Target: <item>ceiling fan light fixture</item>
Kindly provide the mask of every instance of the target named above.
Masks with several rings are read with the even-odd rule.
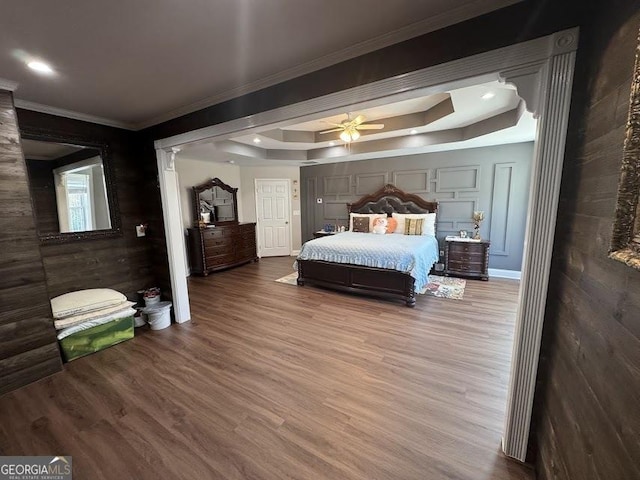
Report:
[[[341,132],[339,136],[341,137],[339,138],[345,142],[345,143],[349,143],[358,140],[360,137],[360,133],[354,128],[348,128]]]

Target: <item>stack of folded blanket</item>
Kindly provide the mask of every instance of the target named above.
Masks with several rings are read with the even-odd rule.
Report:
[[[126,296],[119,292],[109,289],[88,289],[65,294],[51,300],[55,328],[58,330],[57,336],[64,356],[67,361],[98,351],[125,340],[133,338],[133,316],[136,311],[132,307],[135,303],[127,300]]]

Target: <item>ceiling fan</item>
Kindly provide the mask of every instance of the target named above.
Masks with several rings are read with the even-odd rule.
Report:
[[[351,120],[350,115],[347,113],[347,119],[338,124],[332,123],[336,128],[318,132],[321,134],[325,134],[335,132],[340,132],[340,139],[347,143],[357,140],[360,136],[359,130],[378,130],[384,128],[384,124],[365,124],[365,117],[362,115],[358,115],[355,119]]]

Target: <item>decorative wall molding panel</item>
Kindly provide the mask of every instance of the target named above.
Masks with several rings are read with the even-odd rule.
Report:
[[[509,217],[514,213],[510,209],[510,204],[513,185],[513,171],[515,167],[516,163],[501,163],[494,166],[494,173],[490,228],[491,236],[491,251],[493,255],[499,255],[508,256],[510,242]]]
[[[439,200],[438,233],[442,236],[457,234],[461,230],[472,230],[473,224],[470,220],[474,211],[478,210],[480,200],[477,198],[461,198],[449,200],[450,199]],[[445,229],[445,222],[451,225],[450,229]]]
[[[323,182],[323,196],[340,195],[350,195],[351,193],[352,175],[346,175],[344,176],[336,176],[324,177]]]
[[[355,175],[355,191],[356,195],[364,195],[376,191],[388,183],[389,173],[387,172],[382,172],[380,173],[375,173],[359,174]]]
[[[436,187],[435,192],[439,193],[444,192],[478,192],[480,187],[480,183],[481,168],[478,164],[472,166],[437,168],[435,171],[435,179]]]
[[[414,194],[425,193],[429,193],[431,190],[431,179],[430,170],[426,169],[421,170],[395,171],[393,173],[393,184],[406,192]]]

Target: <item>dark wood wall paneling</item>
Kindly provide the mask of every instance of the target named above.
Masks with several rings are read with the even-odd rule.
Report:
[[[136,291],[156,284],[156,271],[153,265],[151,250],[157,230],[150,229],[146,238],[136,238],[135,225],[148,222],[157,215],[159,195],[155,173],[150,175],[147,168],[139,162],[141,158],[139,136],[134,132],[54,116],[36,112],[18,109],[18,118],[21,128],[44,129],[55,133],[108,144],[110,157],[114,167],[116,193],[120,209],[122,228],[122,235],[114,238],[78,241],[69,243],[44,245],[40,247],[45,270],[48,290],[51,297],[76,290],[90,288],[113,288],[134,299]]]
[[[640,374],[640,273],[607,258],[612,229],[623,146],[635,47],[640,23],[640,5],[636,0],[601,2],[601,8],[581,31],[581,48],[579,52],[563,181],[539,376],[532,433],[538,444],[537,467],[540,479],[569,479],[628,480],[640,478]]]
[[[44,272],[34,220],[25,163],[22,153],[12,94],[0,90],[0,312],[0,394],[61,370],[61,361],[52,320]]]

